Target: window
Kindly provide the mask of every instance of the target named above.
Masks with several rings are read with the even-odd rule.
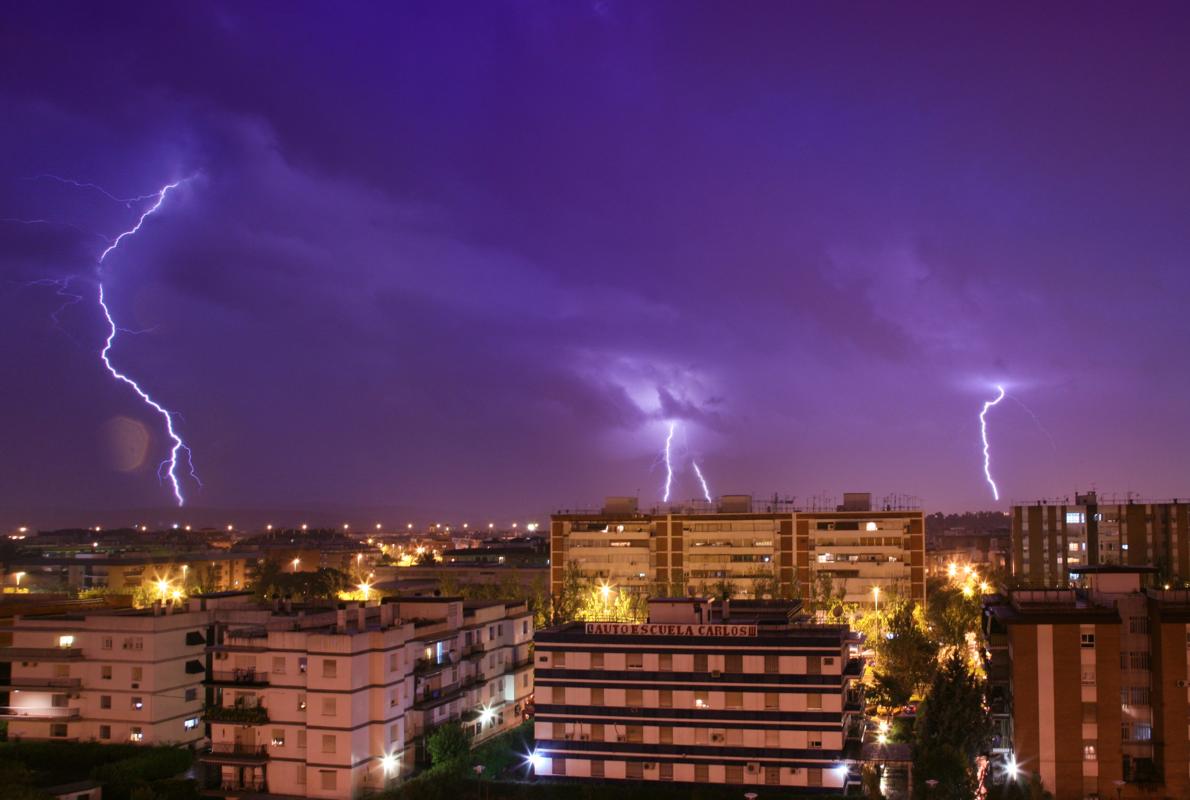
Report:
[[[1097,704],[1092,702],[1082,702],[1082,723],[1093,723],[1097,722]]]
[[[590,737],[591,741],[602,742],[605,736],[604,725],[600,723],[593,723],[590,727]]]
[[[591,658],[591,669],[604,669],[604,653],[592,653]]]
[[[130,741],[136,742],[143,741],[144,737],[142,728],[138,727],[132,727],[130,733]]]
[[[297,733],[297,748],[300,750],[305,750],[307,745],[307,732],[305,728],[298,728]]]
[[[144,705],[143,698],[138,696],[133,696],[131,699],[131,707],[135,710],[142,710]]]
[[[705,708],[709,707],[709,692],[704,690],[694,691],[695,696],[694,701],[695,708]]]
[[[112,700],[111,696],[107,695],[101,695],[99,705],[101,709],[110,709],[112,706]]]
[[[779,656],[775,655],[766,655],[764,658],[764,672],[767,674],[779,674]]]
[[[392,672],[398,671],[399,667],[399,652],[395,652],[390,654],[389,659],[389,671]]]
[[[323,790],[335,790],[337,787],[337,773],[333,770],[319,770],[320,780],[320,785]]]
[[[297,696],[297,707],[298,711],[303,711],[307,708],[307,704],[306,695],[303,693],[299,693]]]
[[[321,714],[324,716],[336,716],[336,697],[323,697],[321,705]]]
[[[285,672],[286,659],[282,656],[272,658],[272,670],[274,674],[283,675]]]
[[[659,765],[659,779],[665,781],[673,781],[673,762],[661,762]]]
[[[726,775],[725,779],[727,784],[743,784],[744,769],[743,765],[735,764],[730,764],[726,766]]]
[[[529,632],[529,624],[526,619],[522,624],[522,634],[526,636]]]
[[[122,643],[122,649],[127,650],[134,650],[138,651],[143,649],[143,637],[126,637]]]
[[[822,695],[818,693],[809,693],[807,696],[807,709],[822,709]]]
[[[808,735],[807,745],[809,749],[822,749],[822,744],[821,733],[817,732],[813,732]]]
[[[102,649],[107,650],[113,649],[113,640],[111,636],[102,637],[101,644]]]
[[[131,679],[134,683],[143,680],[143,668],[138,666],[136,667],[132,667],[131,674]]]
[[[73,647],[75,637],[72,635],[60,635],[58,638],[58,646],[61,648],[69,648]]]
[[[298,657],[298,667],[300,673],[306,673],[307,669],[307,657]]]
[[[99,725],[99,739],[111,739],[111,725]]]
[[[1080,639],[1081,648],[1095,648],[1095,633],[1082,633]]]
[[[556,668],[564,668],[566,665],[566,652],[555,652],[553,660],[553,666]]]
[[[702,763],[695,763],[695,783],[704,783],[704,784],[709,782],[709,765]]]
[[[765,784],[768,785],[780,785],[780,767],[767,766],[764,768]]]
[[[739,691],[729,691],[725,693],[725,706],[729,709],[741,709],[743,706],[743,693]]]
[[[1081,672],[1081,683],[1084,685],[1096,685],[1096,670],[1095,665],[1091,665],[1082,665]]]
[[[322,677],[327,678],[337,678],[337,661],[333,659],[324,659],[323,664]]]
[[[300,786],[305,786],[307,781],[305,764],[298,764],[296,767],[296,784]]]
[[[626,765],[626,778],[630,780],[643,780],[643,764],[640,762],[628,762]],[[556,764],[562,759],[555,759],[555,774],[561,775],[566,773],[558,771]]]
[[[694,654],[694,665],[693,672],[708,672],[708,655],[704,653]]]
[[[631,743],[643,743],[643,726],[637,725],[630,725],[625,726],[627,741]]]
[[[272,729],[271,743],[273,747],[282,747],[285,743],[285,733],[284,729]]]
[[[659,739],[659,743],[664,744],[673,744],[673,727],[669,726],[662,726],[658,728]]]
[[[327,754],[332,754],[336,752],[336,736],[332,734],[323,734],[321,738],[321,752]]]
[[[1142,687],[1134,686],[1129,688],[1127,701],[1121,704],[1137,706],[1146,706],[1151,705],[1151,692],[1149,687]]]
[[[604,766],[605,762],[600,759],[593,759],[590,764],[590,773],[592,778],[604,778],[605,774]]]
[[[626,689],[626,707],[631,708],[639,708],[643,706],[643,691],[640,689]]]
[[[1129,632],[1132,634],[1149,634],[1149,621],[1147,617],[1129,617]]]
[[[602,687],[591,688],[591,704],[595,706],[600,706],[604,705],[604,691]]]
[[[779,709],[779,694],[770,692],[764,694],[764,706],[766,710],[775,710]]]
[[[1152,727],[1148,724],[1138,723],[1133,726],[1132,737],[1132,741],[1151,741],[1152,737]]]
[[[658,657],[658,672],[673,672],[673,657],[671,653],[661,653]]]
[[[673,694],[672,690],[659,690],[658,697],[659,701],[658,704],[660,708],[673,708]]]
[[[639,670],[643,668],[643,654],[639,652],[631,652],[626,655],[627,668]]]
[[[725,656],[725,672],[735,674],[743,673],[743,655],[734,654]]]
[[[1097,759],[1096,746],[1094,743],[1085,743],[1083,747],[1083,759],[1089,761],[1093,761]]]
[[[67,724],[63,723],[52,723],[50,726],[50,733],[51,737],[67,737]]]
[[[193,717],[185,720],[183,724],[184,730],[188,730],[187,731],[196,729],[200,723],[200,717]]]
[[[390,708],[398,706],[399,701],[399,695],[397,689],[391,689],[390,692]]]

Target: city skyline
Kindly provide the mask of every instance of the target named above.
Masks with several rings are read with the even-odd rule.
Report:
[[[0,134],[0,317],[2,321],[0,525],[107,525],[142,512],[161,525],[174,520],[288,524],[457,519],[512,521],[627,494],[657,504],[669,485],[663,455],[673,450],[673,498],[739,493],[841,496],[846,490],[918,496],[925,512],[993,509],[1092,489],[1159,499],[1185,495],[1187,377],[1176,345],[1189,337],[1186,209],[1190,203],[1188,11],[1183,7],[954,9],[761,4],[744,16],[723,5],[596,3],[570,6],[410,4],[343,15],[315,5],[291,15],[280,5],[13,7],[0,40],[0,92],[12,122]],[[103,369],[106,323],[95,302],[101,258],[117,364],[175,415],[204,485],[186,482],[184,511],[155,474],[170,445],[158,415]],[[112,239],[136,225],[165,184],[183,182],[117,251]]]

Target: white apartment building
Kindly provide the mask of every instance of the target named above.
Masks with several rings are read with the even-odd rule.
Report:
[[[800,602],[740,601],[717,603],[699,598],[650,600],[648,624],[574,623],[539,631],[536,637],[536,749],[530,760],[538,774],[593,779],[780,786],[802,791],[841,792],[859,780],[854,764],[863,727],[862,661],[854,655],[861,640],[844,626],[814,625],[800,612]]]
[[[11,628],[13,646],[0,649],[0,660],[10,663],[9,675],[0,686],[0,695],[6,695],[0,715],[7,722],[9,739],[94,740],[102,742],[193,745],[205,738],[201,722],[206,634],[210,621],[209,613],[185,611],[180,604],[141,610],[100,610],[84,614],[61,614],[15,617]]]
[[[422,736],[444,722],[460,719],[478,742],[518,721],[532,687],[529,647],[533,636],[532,617],[523,603],[465,602],[457,598],[420,598],[375,604],[349,603],[334,609],[266,608],[213,603],[217,623],[208,683],[211,748],[201,759],[208,765],[208,787],[226,796],[259,793],[325,798],[346,798],[381,789],[412,770]]]

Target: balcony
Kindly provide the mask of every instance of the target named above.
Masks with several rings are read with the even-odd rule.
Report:
[[[471,658],[484,655],[485,649],[485,645],[481,641],[467,646],[463,649],[463,658]]]
[[[415,664],[415,675],[419,676],[431,674],[442,670],[447,667],[452,666],[452,662],[449,656],[444,656],[440,662],[432,658],[419,658]]]
[[[266,724],[270,721],[265,707],[239,704],[232,706],[221,706],[207,705],[204,711],[204,715],[208,722],[250,725]]]
[[[33,648],[6,647],[0,649],[0,661],[56,661],[81,659],[83,654],[81,648],[69,647],[55,647]]]
[[[208,752],[201,755],[200,760],[216,763],[228,763],[253,764],[262,763],[268,760],[268,751],[266,746],[245,743],[217,742],[212,744]]]
[[[205,682],[211,685],[224,684],[246,686],[266,686],[269,682],[268,673],[249,669],[235,669],[228,671],[211,671],[211,677]]]
[[[0,690],[11,688],[23,690],[30,689],[79,689],[82,681],[78,678],[56,678],[22,677],[18,676],[0,680]]]
[[[80,709],[68,707],[10,707],[0,707],[0,719],[8,720],[49,721],[62,721],[80,719]]]

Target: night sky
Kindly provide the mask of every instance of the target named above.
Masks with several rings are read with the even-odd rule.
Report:
[[[638,492],[644,505],[658,500],[666,472],[657,460],[669,421],[674,421],[675,498],[700,494],[689,460],[697,458],[715,493],[918,495],[928,511],[985,508],[1084,489],[1188,497],[1190,286],[1190,10],[1186,4],[972,4],[732,3],[591,2],[331,3],[6,3],[0,40],[0,524],[229,519],[293,511],[370,524],[374,515],[506,521]],[[103,265],[104,288],[122,328],[112,358],[176,413],[205,488],[186,482],[188,510],[177,514],[154,472],[168,446],[159,417],[107,375],[97,357],[107,331],[95,301],[98,253],[152,201],[121,202],[39,174],[95,183],[118,198],[149,194],[168,181],[189,178]],[[999,382],[1011,396],[988,413],[998,505],[983,478],[977,414]],[[83,297],[65,309],[56,284]]]

